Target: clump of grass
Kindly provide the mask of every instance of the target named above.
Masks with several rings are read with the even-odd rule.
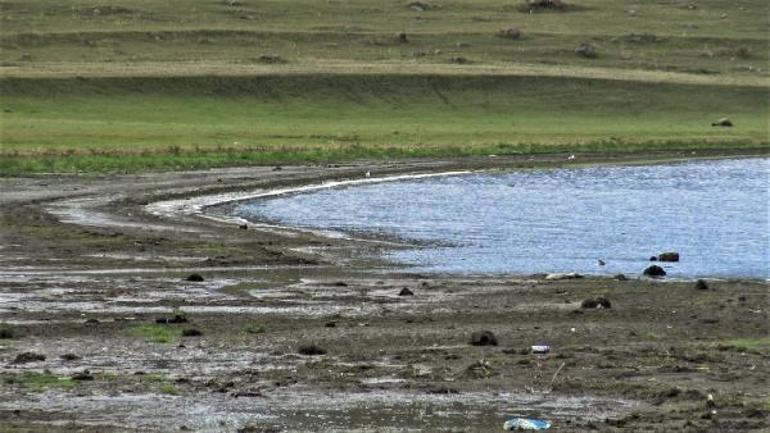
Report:
[[[254,323],[245,327],[245,332],[246,332],[250,334],[262,334],[266,332],[267,331],[266,327],[262,324],[258,323]]]
[[[172,342],[179,334],[178,330],[166,326],[154,325],[139,325],[132,329],[131,333],[135,336],[141,337],[150,342],[157,343],[162,343],[164,344]]]
[[[180,393],[179,389],[174,386],[175,385],[169,384],[163,384],[159,387],[159,391],[164,394],[171,395],[179,395]]]
[[[45,372],[41,373],[37,372],[26,372],[21,374],[7,375],[4,377],[3,382],[10,385],[18,385],[37,390],[43,390],[52,388],[65,389],[70,389],[76,387],[76,382],[68,377],[60,377],[49,372]]]

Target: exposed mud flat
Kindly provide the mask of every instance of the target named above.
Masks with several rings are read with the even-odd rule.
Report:
[[[1,195],[0,306],[0,431],[166,432],[171,431],[391,431],[498,431],[508,416],[523,415],[550,418],[555,431],[767,431],[770,346],[768,339],[768,282],[747,280],[709,280],[707,290],[697,290],[692,281],[585,279],[549,281],[542,275],[465,278],[449,275],[416,275],[377,258],[382,248],[399,248],[395,243],[279,227],[265,227],[217,218],[226,213],[219,200],[336,181],[372,177],[486,168],[520,168],[563,165],[567,157],[500,158],[303,167],[228,169],[191,173],[163,173],[107,178],[69,176],[0,180],[0,189],[13,185],[13,194]],[[491,330],[498,345],[471,346],[471,332]],[[581,309],[582,300],[600,295],[613,301],[610,309]],[[549,354],[534,355],[529,347],[542,342],[552,346]],[[583,163],[622,161],[610,155]]]

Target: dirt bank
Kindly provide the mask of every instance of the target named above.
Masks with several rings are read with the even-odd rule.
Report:
[[[200,196],[238,197],[276,189],[347,179],[457,170],[534,168],[575,164],[649,162],[661,159],[724,156],[724,151],[706,155],[606,155],[568,159],[568,155],[382,162],[273,168],[263,167],[115,176],[48,176],[1,179],[0,306],[0,432],[39,431],[139,432],[152,431],[496,431],[512,414],[550,418],[553,430],[568,432],[601,431],[767,431],[769,408],[768,283],[760,281],[709,281],[707,290],[696,290],[693,282],[600,279],[548,280],[539,275],[479,278],[414,274],[378,259],[376,253],[389,245],[284,228],[235,224],[201,215],[202,210],[222,214],[223,207],[207,208],[220,200],[200,200]],[[611,300],[611,309],[581,309],[582,300],[601,295]],[[491,330],[498,345],[470,345],[472,332]],[[534,355],[529,347],[544,341],[552,346],[549,354]]]

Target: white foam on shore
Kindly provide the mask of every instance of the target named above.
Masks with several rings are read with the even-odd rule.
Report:
[[[330,188],[428,178],[469,174],[470,170],[433,173],[407,174],[394,176],[327,181],[322,183],[265,190],[255,190],[243,192],[234,192],[193,197],[188,198],[155,202],[145,206],[144,210],[153,215],[168,218],[187,216],[195,216],[215,221],[221,223],[241,225],[246,224],[259,229],[277,232],[283,235],[293,236],[298,232],[312,234],[332,238],[371,242],[371,239],[362,239],[354,238],[344,233],[327,230],[314,230],[264,223],[255,223],[240,217],[226,215],[207,213],[206,208],[234,202],[275,197],[283,195],[311,192]],[[401,245],[396,243],[378,240],[374,242]]]

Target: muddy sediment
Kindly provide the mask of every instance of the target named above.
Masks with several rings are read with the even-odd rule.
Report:
[[[222,169],[200,172],[104,176],[47,176],[0,180],[2,190],[0,276],[0,431],[79,431],[96,432],[239,431],[496,431],[510,416],[537,416],[553,421],[552,430],[570,432],[599,431],[767,431],[770,345],[768,338],[768,282],[744,280],[708,280],[708,290],[696,290],[693,281],[590,279],[547,280],[541,274],[480,277],[417,275],[377,257],[382,248],[399,247],[389,240],[328,237],[321,233],[249,224],[245,229],[222,219],[228,205],[213,207],[199,196],[238,195],[330,181],[401,174],[460,170],[524,168],[567,164],[567,156],[533,156],[315,166]],[[494,335],[497,345],[473,345],[472,334],[485,331]],[[163,213],[153,203],[173,201],[195,204]],[[576,162],[590,163],[623,162],[630,157],[607,155]],[[611,308],[582,308],[584,299],[611,301]],[[532,354],[532,345],[549,344],[548,354]],[[297,348],[312,346],[323,350],[305,354]],[[681,157],[673,153],[638,159]]]

